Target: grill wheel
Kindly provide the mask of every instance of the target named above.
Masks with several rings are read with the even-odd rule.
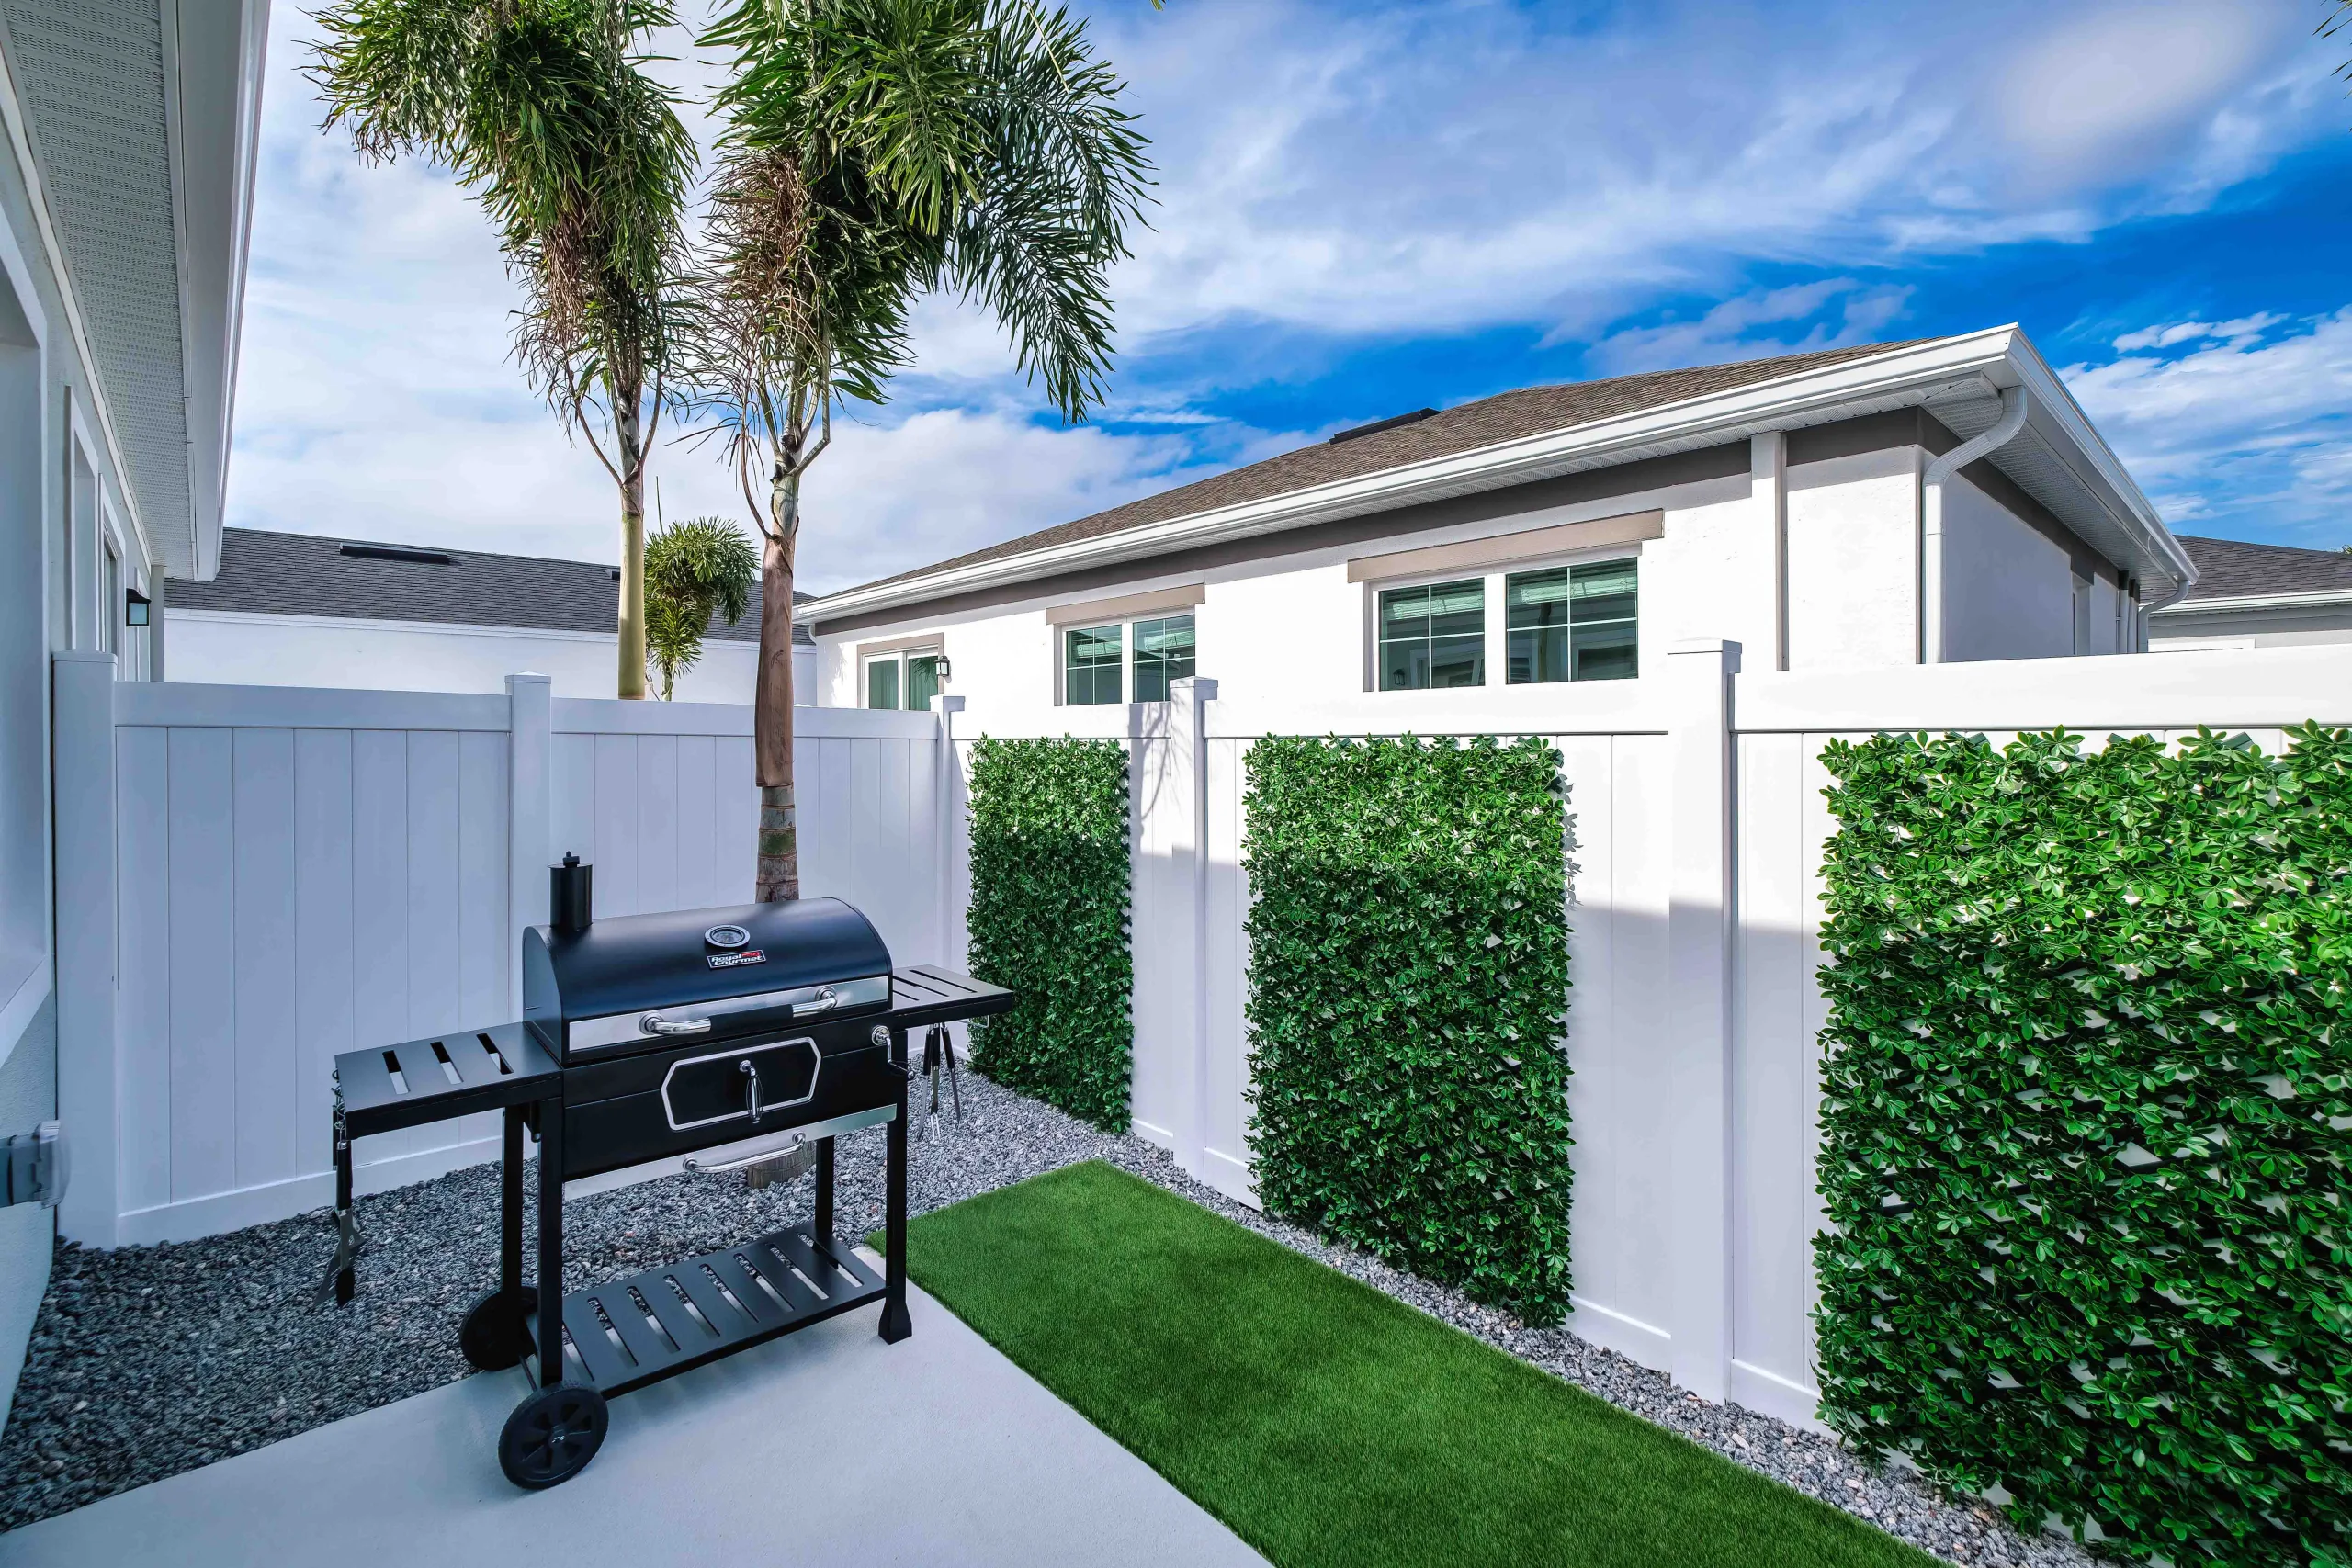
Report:
[[[526,1328],[527,1318],[537,1310],[537,1288],[522,1285],[512,1299],[505,1291],[494,1291],[479,1298],[465,1316],[460,1330],[460,1350],[471,1365],[482,1371],[498,1371],[515,1366],[533,1348]]]
[[[501,1469],[512,1483],[526,1490],[546,1489],[565,1483],[587,1465],[602,1443],[609,1423],[606,1401],[594,1388],[567,1383],[534,1392],[510,1415],[502,1432],[498,1450]]]

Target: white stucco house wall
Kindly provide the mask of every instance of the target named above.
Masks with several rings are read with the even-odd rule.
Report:
[[[224,530],[219,571],[208,581],[174,584],[170,610],[173,679],[179,682],[501,694],[510,673],[548,674],[558,697],[611,697],[616,685],[618,578],[616,569],[597,563],[231,528]],[[698,664],[677,678],[674,695],[678,701],[749,704],[755,685],[758,635],[756,603],[740,622],[712,620]],[[796,626],[796,686],[801,702],[814,701],[816,647],[805,627]]]
[[[58,1003],[113,976],[61,974],[60,931],[78,915],[57,900],[52,848],[75,803],[54,796],[52,670],[61,661],[110,663],[120,679],[161,679],[168,629],[133,624],[164,597],[163,580],[209,576],[218,563],[267,13],[266,0],[148,6],[89,0],[0,0],[0,1138],[21,1134],[57,1116],[59,1077],[97,1060],[87,1023]],[[0,1209],[0,1420],[5,1420],[52,1257],[54,1210],[24,1202]]]
[[[2290,646],[2352,642],[2352,554],[2196,536],[2182,536],[2181,542],[2199,570],[2199,581],[2185,597],[2152,615],[2148,645],[2158,651]]]
[[[1957,336],[1506,392],[1442,412],[1419,411],[1219,476],[812,603],[820,704],[917,706],[944,672],[955,692],[1057,704],[1150,700],[1185,672],[1218,677],[1225,696],[1643,677],[1678,639],[1735,638],[1749,671],[2141,652],[2148,614],[2195,582],[2195,565],[2020,329],[2010,326]]]

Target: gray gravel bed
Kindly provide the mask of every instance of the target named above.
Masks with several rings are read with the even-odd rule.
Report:
[[[188,1243],[96,1252],[61,1244],[0,1449],[0,1529],[14,1528],[458,1379],[469,1371],[455,1343],[461,1315],[497,1274],[497,1168],[486,1165],[358,1201],[368,1243],[357,1299],[347,1308],[316,1305],[312,1295],[333,1246],[323,1212]],[[1040,1103],[966,1074],[964,1122],[942,1119],[910,1146],[910,1210],[918,1213],[1081,1160],[1102,1159],[1178,1193],[1633,1412],[1957,1563],[2049,1568],[2091,1561],[2063,1538],[2021,1536],[1983,1503],[1946,1501],[1916,1476],[1866,1464],[1834,1441],[1735,1405],[1711,1404],[1676,1389],[1666,1377],[1560,1329],[1539,1329],[1235,1202],[1177,1171],[1167,1154],[1136,1137],[1106,1135]],[[566,1207],[567,1290],[640,1270],[808,1217],[809,1181],[750,1193],[730,1179],[673,1177],[572,1200]],[[881,1221],[883,1132],[873,1128],[841,1139],[835,1202],[840,1230],[854,1235]]]

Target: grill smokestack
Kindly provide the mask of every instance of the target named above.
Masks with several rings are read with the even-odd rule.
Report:
[[[559,934],[575,934],[587,929],[593,921],[593,865],[582,863],[575,852],[567,852],[561,864],[550,868],[550,928]]]

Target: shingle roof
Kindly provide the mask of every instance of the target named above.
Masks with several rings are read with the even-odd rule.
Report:
[[[2189,536],[2177,536],[2200,574],[2199,580],[2181,602],[2186,606],[2209,600],[2324,592],[2352,592],[2352,554]]]
[[[1558,431],[1932,341],[1924,339],[1867,344],[1752,361],[1626,376],[1603,380],[1520,389],[1466,403],[1410,423],[1339,442],[1321,442],[1111,509],[861,586],[869,588],[1250,502],[1532,435]]]
[[[618,589],[615,569],[597,563],[433,547],[449,563],[427,563],[343,554],[345,544],[406,549],[335,537],[225,528],[220,570],[211,582],[173,581],[166,610],[209,610],[391,620],[613,634],[616,629]],[[707,635],[714,639],[755,642],[759,635],[756,598],[742,619],[731,624],[714,618]],[[813,643],[808,626],[796,619],[794,642]]]

